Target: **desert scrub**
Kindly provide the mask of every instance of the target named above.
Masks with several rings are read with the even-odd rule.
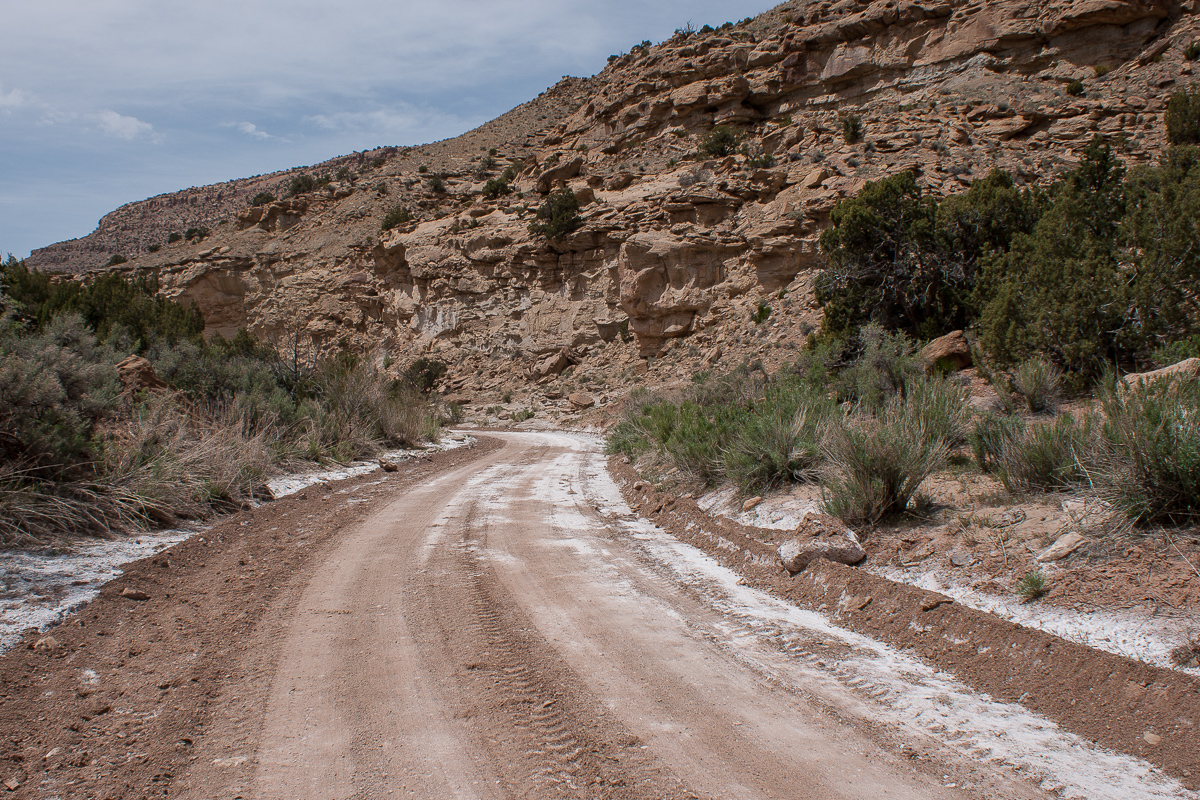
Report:
[[[891,398],[903,391],[907,383],[924,377],[924,369],[919,358],[915,355],[913,342],[902,333],[891,333],[876,323],[870,323],[860,330],[857,336],[848,340],[844,349],[856,353],[850,363],[838,372],[834,384],[838,397],[842,400],[860,404],[869,409],[879,409]]]
[[[399,226],[409,223],[413,220],[413,215],[408,209],[401,205],[397,205],[390,209],[384,217],[381,223],[381,231],[387,231]]]
[[[1103,444],[1099,435],[1099,424],[1094,416],[1088,415],[1078,419],[1069,414],[1061,414],[1052,422],[1027,423],[1017,416],[997,416],[988,414],[977,419],[970,437],[974,457],[980,469],[995,474],[1009,492],[1067,490],[1087,483],[1091,465],[1095,465]]]
[[[854,144],[861,140],[863,129],[861,118],[856,115],[848,115],[842,119],[843,139],[848,144]]]
[[[836,413],[834,404],[828,397],[806,386],[797,386],[791,389],[780,389],[756,408],[755,412],[724,450],[722,461],[725,476],[736,486],[741,494],[762,493],[787,484],[817,481],[822,458],[818,433],[821,423]]]
[[[197,334],[205,326],[199,313],[152,295],[150,285],[108,275],[89,284],[49,283],[40,275],[8,262],[0,276],[0,514],[0,543],[25,543],[66,533],[103,535],[237,508],[250,501],[268,476],[304,460],[342,460],[376,454],[381,448],[437,439],[437,411],[411,382],[394,378],[373,360],[346,354],[322,358],[297,346],[293,359],[242,331],[230,341],[216,334],[206,342]],[[114,364],[139,349],[171,388],[168,393],[122,394]]]
[[[486,182],[482,190],[482,195],[488,199],[496,199],[513,191],[505,178],[489,178]]]
[[[314,191],[317,187],[317,182],[315,178],[308,174],[301,174],[292,178],[289,184],[287,196],[292,197],[302,194]]]
[[[536,221],[530,224],[529,229],[531,233],[551,239],[557,239],[568,233],[572,232],[582,225],[582,219],[579,213],[579,203],[573,192],[568,187],[548,196],[537,212]]]
[[[741,141],[741,137],[736,129],[727,125],[717,125],[708,131],[702,139],[700,146],[700,152],[704,155],[714,158],[722,158],[733,154],[736,150]]]
[[[78,314],[65,314],[49,321],[42,331],[23,335],[23,329],[11,315],[0,316],[0,462],[10,466],[28,481],[54,482],[91,476],[91,464],[98,454],[96,439],[99,424],[113,413],[119,392],[115,363],[121,358],[111,347],[100,344]]]
[[[1043,359],[1030,359],[1020,364],[1014,372],[1011,385],[1015,393],[1024,400],[1028,411],[1035,413],[1053,410],[1062,390],[1062,372],[1054,365]]]
[[[1158,523],[1179,524],[1200,519],[1200,384],[1180,381],[1118,388],[1112,381],[1102,389],[1101,402],[1104,414],[1104,439],[1107,446],[1099,471],[1104,493],[1138,523],[1144,525]]]
[[[943,379],[930,379],[917,389],[915,381],[907,396],[894,396],[873,416],[861,415],[849,410],[822,425],[821,448],[827,462],[827,478],[824,488],[824,506],[829,513],[849,523],[873,523],[905,512],[924,480],[944,464],[952,443],[962,435],[966,411],[966,390]]]

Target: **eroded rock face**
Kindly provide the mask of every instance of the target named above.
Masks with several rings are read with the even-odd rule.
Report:
[[[182,225],[189,200],[156,198],[115,211],[92,237],[35,254],[63,267],[105,261],[115,241],[144,249],[121,270],[153,273],[168,294],[198,304],[212,330],[231,336],[240,326],[283,347],[317,353],[344,345],[406,359],[429,354],[458,365],[462,390],[479,390],[504,372],[542,381],[541,365],[569,347],[583,367],[601,357],[634,375],[644,367],[624,360],[692,349],[696,368],[710,368],[725,352],[786,359],[785,331],[810,329],[821,321],[811,287],[823,263],[816,243],[834,205],[872,180],[907,168],[934,197],[957,193],[995,167],[1010,170],[1018,184],[1047,181],[1075,160],[1094,134],[1122,134],[1129,165],[1154,161],[1164,146],[1162,113],[1170,88],[1191,74],[1181,50],[1195,38],[1192,4],[1171,11],[1165,3],[1094,0],[1044,3],[842,1],[783,5],[748,24],[635,49],[589,80],[567,79],[529,103],[455,140],[380,155],[346,157],[352,176],[312,193],[246,209],[250,191],[268,187],[281,196],[286,174],[194,191],[214,233],[200,244],[181,242],[147,254],[138,231]],[[582,225],[550,241],[529,231],[541,194],[563,186],[581,200]],[[704,137],[717,123],[735,126],[739,145],[722,156],[704,148]],[[513,193],[486,199],[482,186],[511,164]],[[859,117],[862,140],[846,142],[842,125],[848,116]],[[382,232],[383,216],[400,206],[409,220]],[[1085,95],[1071,98],[1063,89],[1072,79],[1084,82]],[[430,173],[444,177],[445,193],[428,190]],[[490,167],[480,154],[496,150]]]

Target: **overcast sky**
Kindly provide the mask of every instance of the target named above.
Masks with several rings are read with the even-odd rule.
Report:
[[[100,217],[122,204],[169,191],[319,162],[334,156],[383,145],[414,145],[458,135],[537,95],[564,75],[587,76],[602,69],[609,54],[623,52],[644,39],[660,42],[689,20],[697,27],[750,17],[775,5],[769,0],[435,0],[353,0],[337,3],[308,0],[208,0],[184,4],[170,0],[43,0],[5,3],[0,44],[0,254],[28,255],[30,249],[91,233]]]

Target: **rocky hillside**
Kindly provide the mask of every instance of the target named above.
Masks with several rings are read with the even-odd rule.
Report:
[[[643,373],[663,381],[751,353],[769,363],[783,362],[821,319],[811,289],[821,259],[815,243],[833,205],[874,178],[907,169],[934,195],[954,194],[996,166],[1010,171],[1020,184],[1047,183],[1072,164],[1095,132],[1111,135],[1129,165],[1153,162],[1164,147],[1163,106],[1173,88],[1190,85],[1192,65],[1183,52],[1197,38],[1197,3],[1090,0],[1041,4],[955,0],[784,3],[750,22],[678,34],[660,45],[637,45],[590,80],[567,79],[535,100],[466,135],[435,144],[327,162],[307,172],[326,175],[349,163],[352,175],[309,193],[248,209],[245,199],[265,185],[280,195],[287,173],[160,197],[118,209],[90,237],[35,252],[29,264],[79,269],[119,252],[131,258],[121,269],[157,274],[166,292],[198,304],[213,330],[228,334],[241,327],[305,354],[345,344],[405,361],[430,353],[451,364],[450,388],[483,403],[521,383],[550,401],[577,388],[602,393]],[[582,206],[583,226],[553,242],[529,231],[540,203],[560,186],[570,188]],[[148,254],[144,246],[185,225],[192,196],[214,234],[199,242],[182,241]],[[737,142],[727,149],[712,138],[713,126],[730,126]],[[503,171],[511,165],[511,193],[497,193]],[[398,207],[393,228],[381,230],[385,215]]]

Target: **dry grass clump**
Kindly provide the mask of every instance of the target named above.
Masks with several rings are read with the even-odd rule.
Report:
[[[873,523],[906,511],[925,478],[944,465],[950,448],[964,437],[967,410],[965,389],[938,378],[910,382],[906,397],[897,395],[875,416],[862,416],[853,411],[825,423],[822,430],[822,449],[828,464],[825,497],[826,511],[849,523]]]
[[[1026,360],[1018,366],[1013,376],[1011,384],[1014,392],[1024,400],[1028,410],[1034,414],[1053,410],[1057,403],[1062,390],[1063,374],[1057,367],[1043,359]]]

